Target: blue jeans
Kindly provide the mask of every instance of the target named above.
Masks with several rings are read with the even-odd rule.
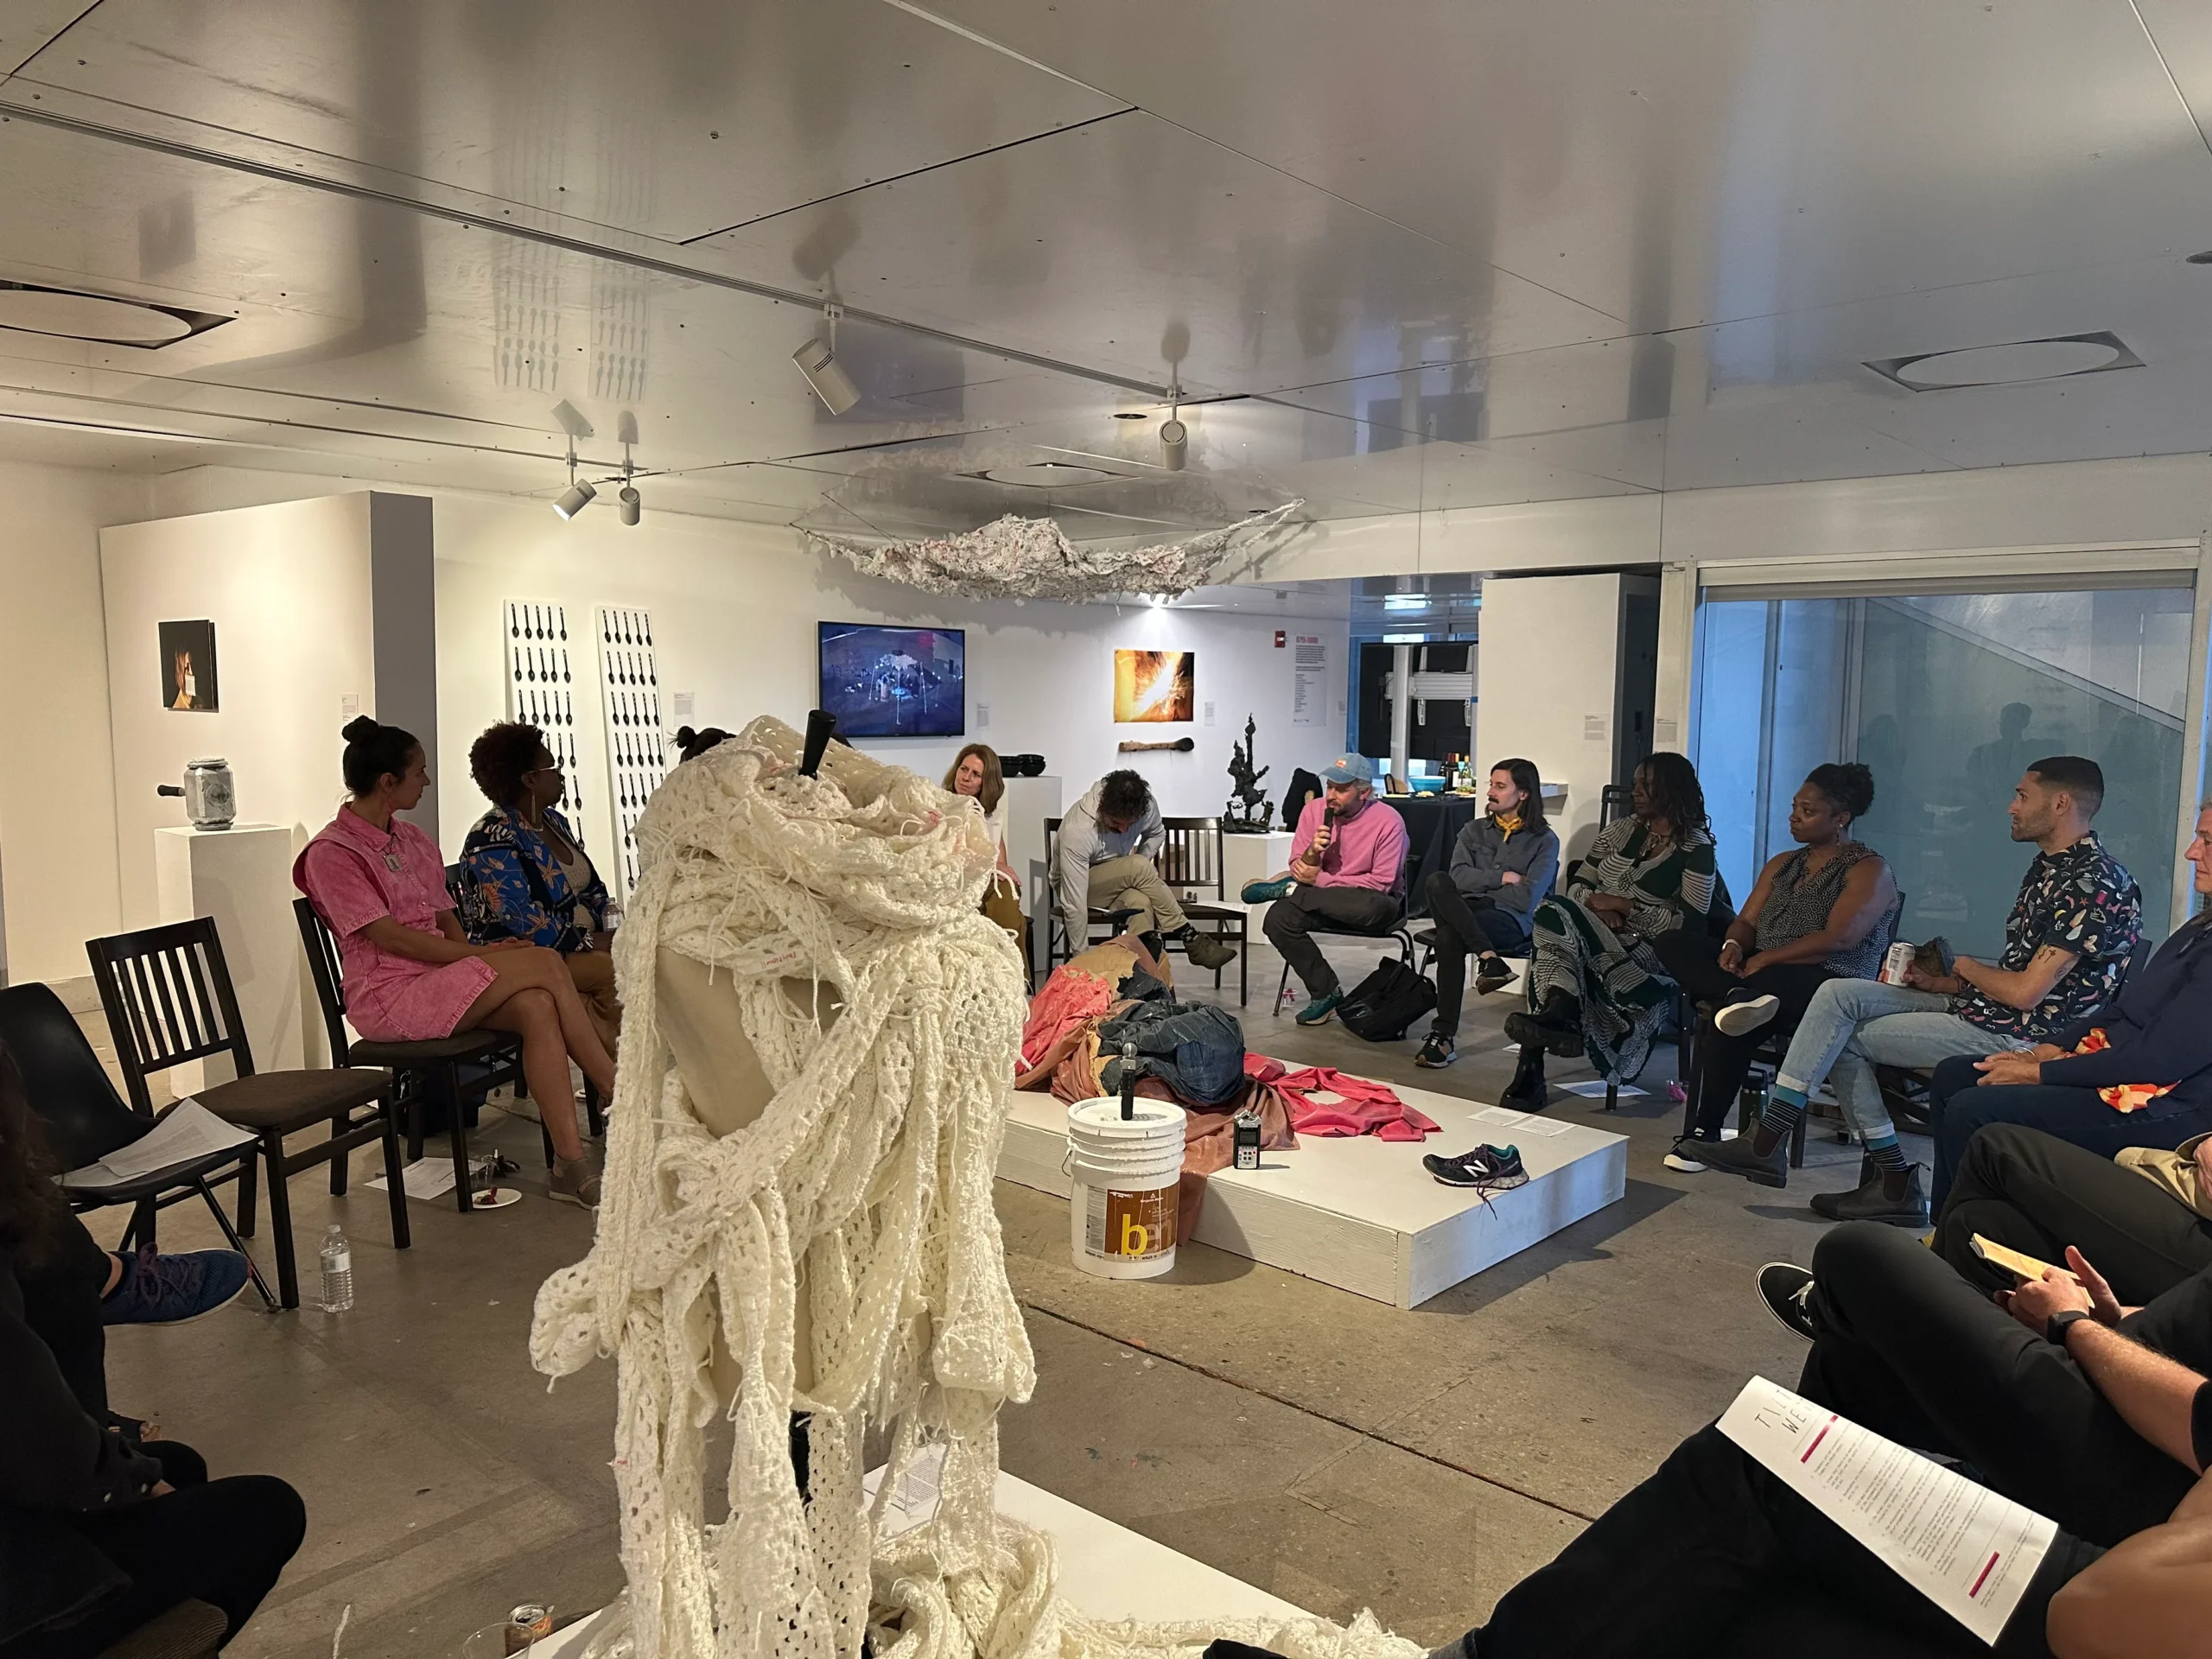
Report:
[[[1953,1056],[1980,1056],[2031,1047],[2025,1040],[1987,1032],[1948,1012],[1948,1000],[1942,995],[1862,979],[1834,979],[1815,990],[1777,1071],[1777,1083],[1809,1095],[1824,1079],[1830,1082],[1849,1125],[1865,1141],[1882,1140],[1896,1133],[1872,1071],[1876,1063],[1909,1068],[1928,1067]]]

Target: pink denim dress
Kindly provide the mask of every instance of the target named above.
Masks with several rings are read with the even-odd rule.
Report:
[[[369,942],[361,930],[386,915],[404,926],[436,934],[436,912],[453,907],[443,878],[443,861],[436,844],[417,827],[395,817],[389,835],[342,808],[295,861],[294,880],[337,938],[340,950],[347,1020],[363,1038],[377,1040],[425,1040],[450,1035],[470,1007],[498,976],[492,964],[480,957],[433,964],[392,954]]]

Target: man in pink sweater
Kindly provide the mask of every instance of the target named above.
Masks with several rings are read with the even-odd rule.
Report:
[[[1344,995],[1340,982],[1311,936],[1313,928],[1373,931],[1394,925],[1402,916],[1408,832],[1402,815],[1373,798],[1372,767],[1363,756],[1347,754],[1323,771],[1324,795],[1304,806],[1294,833],[1290,892],[1269,906],[1262,931],[1297,975],[1311,1000],[1295,1018],[1300,1025],[1320,1025],[1329,1020]]]

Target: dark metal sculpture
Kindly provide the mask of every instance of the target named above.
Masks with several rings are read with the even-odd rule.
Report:
[[[1249,715],[1243,739],[1233,746],[1232,759],[1227,769],[1236,787],[1224,810],[1223,828],[1228,833],[1266,833],[1271,825],[1268,797],[1256,786],[1270,768],[1253,768],[1255,721]]]

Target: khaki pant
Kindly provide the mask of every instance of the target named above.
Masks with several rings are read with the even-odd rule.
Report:
[[[622,1010],[616,994],[613,966],[611,953],[603,950],[573,953],[564,957],[573,982],[583,1001],[594,1027],[611,1058],[615,1054],[620,1033]]]
[[[1178,899],[1161,878],[1155,862],[1140,854],[1132,854],[1092,865],[1089,872],[1088,905],[1095,910],[1138,909],[1141,912],[1127,922],[1127,931],[1173,933],[1185,926],[1187,918]],[[1070,922],[1078,949],[1085,931],[1082,917]]]

